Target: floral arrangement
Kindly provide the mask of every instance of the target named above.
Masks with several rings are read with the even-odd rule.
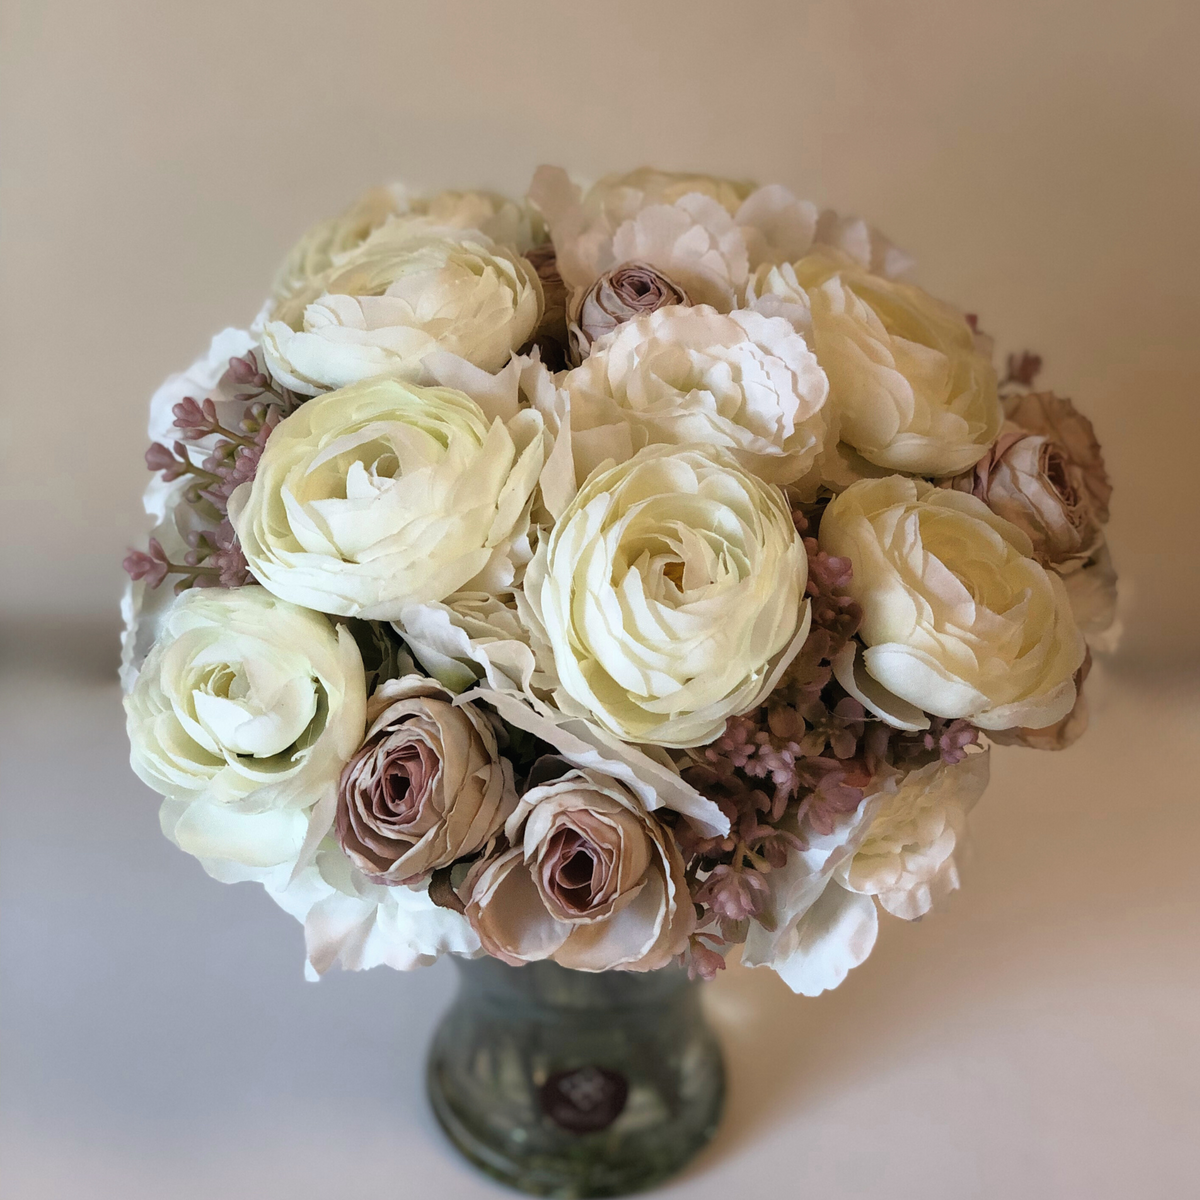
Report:
[[[978,321],[905,281],[913,262],[864,222],[817,209],[783,188],[644,169],[581,189],[559,168],[541,167],[522,203],[481,191],[415,197],[399,186],[371,191],[344,214],[311,228],[289,255],[253,328],[219,333],[206,356],[162,386],[150,405],[149,549],[130,553],[123,674],[134,771],[162,796],[163,833],[220,881],[255,880],[304,925],[308,971],[428,964],[443,953],[644,972],[678,961],[711,978],[731,947],[808,996],[837,985],[873,948],[880,909],[914,920],[955,887],[968,813],[987,785],[990,743],[1060,749],[1083,732],[1089,648],[1113,636],[1115,577],[1103,537],[1111,490],[1092,425],[1065,399],[1033,388],[1041,360],[1011,355],[1001,379]]]

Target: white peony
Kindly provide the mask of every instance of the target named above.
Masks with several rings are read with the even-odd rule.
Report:
[[[160,816],[165,834],[220,878],[246,878],[249,872],[295,863],[307,846],[314,847],[332,823],[339,774],[362,738],[365,725],[365,679],[358,647],[346,626],[335,630],[324,616],[290,605],[256,586],[229,590],[190,589],[177,600],[125,703],[133,769],[143,781],[166,798]]]
[[[1062,580],[1032,559],[1030,538],[972,496],[898,476],[857,482],[830,503],[820,523],[821,549],[851,560],[853,573],[847,589],[864,611],[859,634],[867,647],[862,657],[868,674],[895,696],[923,711],[947,718],[966,718],[984,729],[1049,726],[1070,712],[1076,698],[1074,676],[1086,653]]]
[[[787,321],[743,310],[724,317],[711,308],[670,306],[623,325],[595,345],[588,359],[561,382],[569,394],[573,447],[581,478],[607,457],[622,459],[648,443],[703,444],[729,451],[745,469],[772,483],[788,484],[808,471],[822,448],[826,430],[824,410],[829,384],[805,341]]]
[[[381,620],[396,619],[407,605],[439,601],[477,580],[476,590],[493,591],[512,584],[512,543],[526,534],[533,492],[545,458],[541,417],[526,409],[506,424],[498,417],[489,422],[479,404],[461,392],[377,379],[310,400],[279,424],[268,441],[253,482],[241,486],[230,499],[229,511],[251,571],[266,588],[284,598],[323,612]]]
[[[719,734],[727,718],[755,706],[769,692],[804,640],[810,616],[806,600],[807,558],[781,491],[745,473],[730,457],[704,448],[650,445],[624,463],[593,472],[539,547],[524,577],[524,615],[544,649],[545,666],[557,674],[556,702],[565,714],[590,717],[609,732],[628,741],[679,747],[703,744]]]
[[[270,310],[262,328],[262,347],[272,376],[295,391],[309,395],[383,375],[420,382],[424,377],[421,359],[438,350],[454,354],[487,371],[498,371],[535,331],[542,315],[542,285],[527,258],[475,231],[431,228],[422,221],[402,220],[389,221],[314,281],[311,289]]]
[[[969,754],[953,766],[938,761],[906,774],[893,794],[885,796],[853,857],[844,860],[834,872],[834,879],[850,892],[877,898],[880,906],[893,915],[914,921],[960,885],[955,853],[961,849],[966,832],[967,815],[988,785],[990,750]]]
[[[796,277],[809,293],[815,352],[829,378],[832,403],[840,418],[840,437],[871,463],[894,470],[933,476],[961,473],[980,459],[997,436],[1003,420],[995,372],[988,358],[977,351],[973,332],[962,314],[913,286],[869,274],[844,257],[822,251],[794,264]]]

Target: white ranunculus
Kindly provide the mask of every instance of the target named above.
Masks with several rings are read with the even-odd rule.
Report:
[[[428,197],[413,198],[408,211],[423,218],[432,225],[444,228],[463,230],[477,230],[497,243],[523,254],[545,240],[544,226],[539,214],[524,203],[514,201],[500,193],[473,190],[440,192]]]
[[[573,450],[581,478],[607,457],[621,458],[649,443],[703,444],[729,451],[745,468],[766,481],[785,485],[805,474],[824,445],[827,381],[803,337],[785,320],[742,310],[725,317],[709,307],[669,306],[625,324],[597,343],[584,363],[561,381],[570,396]]]
[[[1074,675],[1086,652],[1061,579],[1032,559],[1030,538],[973,496],[899,476],[857,482],[830,503],[821,521],[820,548],[851,560],[854,571],[847,589],[864,611],[859,634],[867,647],[863,656],[867,672],[888,691],[920,709],[945,718],[966,718],[984,729],[1048,726],[1067,714],[1075,701]]]
[[[294,862],[326,833],[333,819],[339,774],[362,738],[365,725],[365,682],[360,653],[348,628],[335,630],[325,617],[287,603],[256,586],[236,589],[194,589],[184,592],[166,616],[162,633],[125,701],[132,767],[141,779],[165,797],[161,817],[166,836],[220,877],[249,877],[237,867],[263,870]]]
[[[408,605],[436,602],[477,580],[476,590],[501,590],[512,583],[511,548],[527,529],[532,497],[545,454],[541,417],[527,409],[506,423],[498,417],[489,423],[480,405],[463,393],[449,388],[425,388],[387,379],[376,379],[310,400],[279,424],[270,436],[253,482],[237,489],[228,508],[251,571],[264,586],[281,597],[323,612],[381,620],[396,619]]]
[[[843,257],[823,251],[793,264],[797,279],[809,292],[815,352],[829,378],[831,403],[838,413],[841,438],[872,464],[899,471],[936,477],[957,474],[978,461],[998,435],[1003,420],[995,372],[989,360],[977,350],[973,332],[961,313],[913,286],[870,274]]]
[[[524,579],[523,598],[543,666],[557,675],[556,703],[565,714],[589,717],[613,734],[628,741],[678,747],[704,744],[719,734],[727,718],[755,706],[769,692],[804,640],[811,614],[804,596],[808,559],[781,491],[744,472],[729,456],[705,448],[650,445],[624,463],[595,471],[586,481],[535,554]]]
[[[862,218],[839,215],[835,210],[826,209],[819,214],[813,238],[814,245],[829,247],[847,256],[871,273],[890,279],[904,278],[915,266],[915,260]]]
[[[888,913],[911,921],[923,915],[960,884],[955,855],[961,849],[966,833],[967,815],[988,785],[990,751],[968,754],[959,763],[951,765],[938,761],[908,773],[900,782],[896,792],[884,798],[853,857],[842,861],[833,877],[850,892],[874,897]]]
[[[542,287],[533,266],[523,256],[476,231],[432,228],[420,220],[398,219],[381,226],[356,249],[343,256],[305,292],[272,309],[262,328],[262,348],[273,376],[295,391],[309,395],[383,375],[420,382],[424,377],[422,359],[438,350],[452,353],[489,372],[499,370],[536,330],[542,314]]]

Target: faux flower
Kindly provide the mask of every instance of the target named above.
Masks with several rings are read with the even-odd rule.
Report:
[[[1005,399],[1005,412],[1009,421],[1032,434],[1042,436],[1054,442],[1060,449],[1073,474],[1077,471],[1096,521],[1107,523],[1112,487],[1106,471],[1100,447],[1090,420],[1075,409],[1070,400],[1046,392],[1015,395]]]
[[[916,287],[869,274],[845,258],[823,251],[795,264],[795,274],[810,296],[816,356],[829,377],[832,402],[840,416],[840,435],[865,459],[878,466],[922,475],[943,476],[960,473],[978,461],[1000,432],[1002,416],[994,367],[976,348],[973,331],[961,314]]]
[[[272,297],[282,320],[301,319],[305,304],[314,296],[313,287],[338,259],[361,246],[371,233],[404,208],[403,198],[393,188],[377,187],[369,190],[340,215],[320,221],[307,230],[289,252],[278,272],[272,290]]]
[[[539,215],[526,204],[491,191],[469,190],[463,191],[451,190],[409,200],[407,213],[424,219],[430,226],[459,230],[476,230],[495,242],[523,255],[545,241],[545,230]]]
[[[133,769],[143,781],[166,798],[160,816],[167,836],[214,871],[231,862],[249,868],[269,868],[296,860],[306,844],[315,845],[331,825],[339,772],[362,738],[365,715],[365,684],[360,654],[348,628],[334,629],[325,617],[290,604],[255,586],[235,589],[186,591],[176,602],[125,703]]]
[[[335,965],[345,970],[366,970],[382,965],[403,971],[432,964],[446,952],[469,957],[479,954],[479,940],[462,913],[437,905],[423,886],[388,886],[374,882],[357,870],[333,840],[327,838],[317,853],[314,866],[282,893],[272,892],[272,897],[303,922],[307,955],[306,976],[316,980]],[[294,902],[291,895],[303,883],[303,890]]]
[[[1084,560],[1094,549],[1101,530],[1082,468],[1072,461],[1058,441],[1008,425],[994,444],[972,470],[950,481],[953,488],[976,495],[994,512],[1021,528],[1032,541],[1034,556],[1046,566]]]
[[[820,548],[853,563],[847,590],[861,606],[865,671],[893,695],[926,712],[948,718],[966,718],[983,729],[1049,726],[1069,712],[1075,701],[1074,675],[1086,652],[1061,579],[1033,560],[1030,538],[975,497],[920,481],[895,476],[857,482],[830,503],[821,521]]]
[[[461,889],[469,921],[487,952],[513,965],[550,959],[565,967],[593,972],[614,969],[645,971],[665,966],[686,947],[695,919],[679,852],[669,831],[659,824],[618,781],[594,771],[571,770],[556,780],[528,790],[505,827],[511,847],[474,865]]]
[[[414,882],[479,850],[499,829],[516,804],[511,765],[500,757],[494,730],[487,717],[473,705],[453,705],[453,693],[425,677],[414,675],[384,682],[368,702],[366,738],[341,774],[336,822],[337,838],[350,861],[373,882],[391,885]]]
[[[685,292],[665,276],[646,264],[634,262],[623,264],[604,274],[582,295],[570,328],[572,348],[577,362],[586,358],[593,342],[614,331],[619,325],[667,306],[688,304],[689,300]]]
[[[559,681],[556,699],[564,713],[587,716],[623,740],[677,747],[703,744],[719,734],[727,718],[759,703],[800,648],[808,627],[806,553],[781,492],[748,474],[724,454],[700,448],[651,445],[623,463],[592,473],[538,549],[524,579],[523,596],[536,637],[546,645]]]
[[[967,814],[985,791],[989,777],[989,751],[968,754],[952,766],[940,760],[906,774],[894,792],[884,797],[854,855],[843,861],[834,874],[836,881],[851,892],[874,897],[885,911],[909,921],[924,915],[939,900],[960,886],[955,854],[965,838]]]
[[[285,599],[323,612],[382,620],[395,619],[408,604],[438,601],[478,577],[489,591],[512,577],[506,554],[514,538],[524,536],[531,496],[544,460],[540,417],[528,411],[507,424],[497,418],[489,423],[477,402],[450,388],[425,388],[383,378],[312,399],[278,425],[267,443],[254,480],[230,497],[230,514],[252,573],[266,588]]]
[[[570,396],[573,449],[584,474],[608,457],[622,459],[649,443],[710,445],[729,452],[746,470],[767,481],[781,484],[793,481],[809,470],[825,442],[828,383],[813,353],[788,321],[745,310],[723,315],[705,306],[664,308],[624,325],[594,347],[588,359],[561,382]]]
[[[423,377],[422,359],[436,351],[452,352],[486,371],[498,371],[537,329],[542,311],[542,290],[535,269],[523,256],[478,232],[432,229],[406,219],[386,223],[314,282],[312,299],[299,311],[295,298],[270,310],[262,330],[262,347],[273,377],[294,390],[307,396],[381,375],[419,382]]]

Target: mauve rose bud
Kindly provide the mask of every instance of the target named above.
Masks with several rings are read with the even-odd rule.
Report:
[[[592,343],[626,322],[670,305],[686,305],[691,302],[683,289],[655,269],[643,263],[629,262],[619,266],[599,278],[582,297],[577,306],[575,318],[570,324],[571,349],[576,362],[580,362],[587,357]]]
[[[377,883],[392,885],[411,883],[480,849],[500,829],[517,804],[511,765],[500,757],[492,724],[481,711],[468,704],[455,706],[453,694],[432,680],[413,675],[383,683],[367,703],[367,737],[344,769],[340,780],[336,822],[337,838],[353,864]]]
[[[1028,432],[1049,438],[1060,446],[1068,461],[1080,470],[1093,512],[1100,523],[1107,523],[1112,489],[1105,467],[1100,446],[1090,420],[1075,409],[1071,401],[1048,392],[1010,396],[1004,400],[1005,414],[1008,420]]]
[[[976,495],[996,513],[1024,531],[1033,543],[1035,557],[1046,566],[1088,557],[1094,550],[1101,529],[1081,465],[1076,464],[1058,441],[1009,425],[975,467],[951,481],[952,488]]]

